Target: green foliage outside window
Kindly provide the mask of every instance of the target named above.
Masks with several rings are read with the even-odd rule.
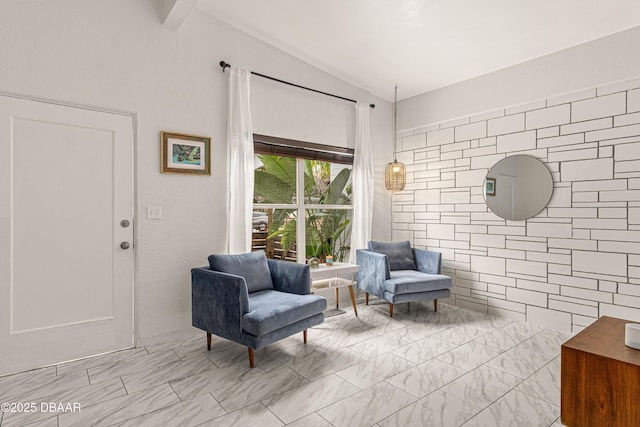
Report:
[[[333,254],[335,261],[345,261],[350,249],[351,209],[305,209],[306,236],[305,249],[306,258],[316,257],[324,261],[326,255]],[[254,200],[256,207],[261,203],[288,204],[296,204],[296,167],[297,159],[272,155],[256,155],[263,165],[255,169]],[[308,160],[304,160],[304,205],[351,205],[352,188],[349,182],[351,170],[347,168],[342,169],[331,179],[331,164],[327,162]],[[280,236],[282,248],[289,249],[296,240],[297,217],[288,210],[276,209],[269,227],[269,239]]]

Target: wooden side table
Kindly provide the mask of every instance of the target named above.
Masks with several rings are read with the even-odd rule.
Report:
[[[354,275],[359,269],[359,265],[339,262],[335,262],[330,266],[322,264],[317,268],[310,268],[312,282],[311,293],[323,289],[335,289],[336,299],[336,309],[339,309],[339,288],[348,287],[355,315],[358,316],[353,285],[355,284]],[[346,279],[340,278],[341,275],[350,275],[352,279]]]
[[[640,426],[640,350],[629,348],[624,344],[625,324],[634,322],[604,316],[562,345],[561,350],[561,422],[569,427],[592,426]]]

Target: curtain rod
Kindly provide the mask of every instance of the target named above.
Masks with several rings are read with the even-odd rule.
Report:
[[[355,103],[358,101],[340,96],[310,88],[269,76],[259,73],[251,71],[251,74],[254,75],[271,80],[284,84],[292,86],[310,91],[332,97]],[[223,74],[226,68],[232,67],[231,65],[223,60],[219,64],[222,69]],[[375,108],[375,104],[369,104],[370,108]]]

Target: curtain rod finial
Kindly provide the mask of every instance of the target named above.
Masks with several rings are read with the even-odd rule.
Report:
[[[222,59],[219,63],[219,64],[222,69],[223,74],[225,70],[225,69],[230,67],[232,66],[223,60]]]

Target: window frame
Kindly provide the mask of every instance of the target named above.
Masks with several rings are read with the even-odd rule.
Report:
[[[296,204],[268,203],[252,203],[253,210],[268,209],[278,209],[295,210],[298,220],[303,217],[304,221],[296,221],[296,258],[298,263],[306,264],[306,210],[346,210],[353,211],[353,204],[345,205],[338,205],[305,203],[304,186],[304,160],[315,160],[352,166],[351,170],[353,174],[353,158],[355,150],[347,148],[331,146],[263,135],[254,134],[254,154],[275,155],[285,157],[291,157],[296,159]],[[302,247],[299,242],[303,242]]]

